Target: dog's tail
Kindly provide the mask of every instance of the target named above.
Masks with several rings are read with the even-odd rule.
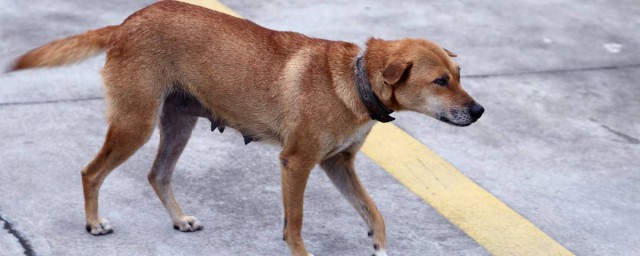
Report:
[[[110,26],[88,31],[84,33],[57,40],[30,51],[25,54],[18,59],[10,71],[39,67],[46,67],[59,66],[78,62],[100,53],[106,48],[113,33],[120,26]]]

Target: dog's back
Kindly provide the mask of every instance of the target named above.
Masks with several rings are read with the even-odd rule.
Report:
[[[119,80],[122,71],[134,72],[133,76],[153,78],[149,86],[161,91],[178,90],[194,97],[217,118],[225,121],[227,125],[260,139],[282,143],[288,126],[303,119],[312,122],[300,112],[310,111],[309,116],[322,112],[323,105],[313,106],[319,101],[326,105],[341,107],[342,103],[338,101],[332,102],[335,98],[331,70],[326,60],[340,60],[340,53],[353,54],[360,50],[355,44],[311,38],[298,33],[269,30],[250,21],[238,18],[197,6],[174,1],[161,1],[138,11],[128,17],[122,24],[53,42],[24,55],[17,63],[16,69],[44,66],[53,66],[76,62],[97,53],[106,47],[107,61],[102,73],[107,80]],[[352,58],[345,58],[343,62],[352,63]],[[107,92],[112,84],[105,83]],[[89,45],[84,48],[77,45]],[[350,77],[350,73],[342,75]]]

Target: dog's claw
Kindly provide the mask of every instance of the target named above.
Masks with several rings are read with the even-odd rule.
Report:
[[[219,125],[218,128],[219,132],[222,133],[224,132],[225,128],[225,126],[223,125]]]
[[[109,220],[103,219],[105,218],[100,218],[99,220],[98,218],[98,223],[87,224],[86,227],[87,232],[95,236],[107,235],[113,232],[113,230],[108,221]]]
[[[179,221],[175,222],[174,223],[173,228],[180,231],[185,232],[191,232],[201,230],[203,229],[203,225],[198,221],[198,219],[192,216],[183,216]]]

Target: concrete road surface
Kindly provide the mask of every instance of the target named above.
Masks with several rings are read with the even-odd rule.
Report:
[[[397,125],[454,165],[458,169],[576,255],[640,255],[640,32],[640,2],[628,0],[600,1],[441,1],[361,1],[269,1],[225,0],[226,4],[247,18],[269,28],[301,32],[311,36],[362,43],[371,36],[389,39],[412,37],[430,39],[457,53],[463,70],[462,83],[487,110],[481,121],[467,128],[455,128],[418,114],[397,112]],[[198,233],[175,232],[167,214],[145,179],[158,144],[157,132],[146,146],[108,177],[101,191],[101,213],[112,222],[116,233],[97,238],[85,233],[80,170],[100,148],[105,134],[104,105],[98,71],[105,60],[103,56],[73,66],[0,74],[0,228],[0,255],[285,255],[289,252],[281,240],[282,218],[277,147],[254,143],[244,146],[239,132],[210,133],[207,120],[200,120],[193,137],[178,164],[174,178],[177,196],[186,212],[199,218],[206,228]],[[489,255],[485,249],[362,154],[356,162],[361,177],[387,221],[388,248],[391,255]],[[121,23],[129,14],[154,1],[35,0],[31,1],[0,0],[0,67],[7,67],[17,56],[44,43],[90,29]],[[366,255],[372,252],[365,225],[320,170],[313,171],[306,194],[304,234],[308,249],[316,255]]]

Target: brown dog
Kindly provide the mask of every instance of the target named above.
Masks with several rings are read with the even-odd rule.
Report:
[[[189,139],[198,117],[206,117],[221,133],[226,126],[239,130],[245,137],[245,143],[258,140],[280,144],[283,148],[280,158],[284,212],[284,237],[293,255],[308,255],[301,236],[304,191],[311,168],[319,163],[332,181],[368,224],[376,255],[385,255],[385,226],[382,217],[356,175],[354,168],[354,158],[375,121],[392,121],[391,110],[410,110],[422,113],[454,125],[465,126],[477,120],[484,111],[460,86],[459,66],[450,58],[456,55],[430,42],[413,38],[393,41],[370,39],[363,50],[351,43],[310,38],[297,33],[272,31],[245,20],[193,5],[169,1],[154,4],[131,15],[121,25],[106,27],[49,43],[22,56],[15,65],[14,70],[36,67],[55,66],[80,61],[106,49],[107,57],[102,73],[107,104],[108,132],[102,149],[82,171],[87,229],[92,235],[104,235],[113,231],[107,221],[98,215],[98,192],[105,177],[128,158],[147,141],[157,124],[161,129],[161,140],[157,156],[148,177],[149,181],[170,215],[175,228],[184,231],[197,231],[203,227],[195,217],[185,215],[173,195],[171,179],[175,164]]]

